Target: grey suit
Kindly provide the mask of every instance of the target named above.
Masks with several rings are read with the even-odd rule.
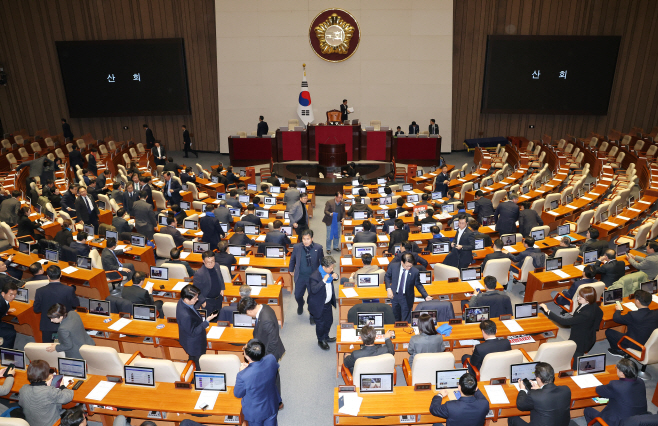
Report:
[[[304,213],[305,205],[302,205],[301,200],[293,204],[289,209],[289,216],[290,224],[298,223],[303,217]],[[306,224],[300,224],[297,230],[298,235],[301,231],[301,229],[308,228],[309,223],[308,212],[307,210],[306,215]]]
[[[215,216],[219,221],[221,223],[233,223],[233,217],[230,212],[230,211],[227,207],[219,206],[213,212]]]
[[[289,205],[297,202],[300,198],[300,191],[294,188],[289,188],[285,193],[284,195],[283,202]]]
[[[132,227],[130,225],[126,220],[121,217],[114,217],[112,221],[112,225],[116,228],[116,232],[120,235],[122,233],[126,232],[130,232],[132,231]]]
[[[157,225],[157,219],[154,211],[152,205],[141,199],[133,204],[133,215],[135,218],[135,229],[141,234],[145,235],[148,240],[153,240],[154,229]]]
[[[60,324],[57,332],[59,343],[54,349],[59,352],[64,351],[67,358],[83,359],[79,351],[80,347],[83,345],[90,345],[95,346],[94,340],[87,334],[79,314],[75,311],[69,311]]]
[[[74,395],[74,391],[69,389],[61,389],[50,386],[34,386],[26,384],[20,388],[19,395],[19,404],[23,409],[26,421],[32,426],[51,426],[60,419],[60,415],[62,411],[62,405],[71,402]]]
[[[0,221],[5,221],[8,225],[13,226],[18,223],[18,213],[20,206],[20,201],[15,198],[11,197],[3,201],[0,205]]]
[[[348,368],[352,373],[353,371],[356,360],[360,358],[367,357],[376,356],[388,353],[394,355],[395,353],[393,344],[390,339],[385,339],[385,344],[383,345],[364,346],[362,349],[354,350],[351,354],[346,356],[343,362],[344,366]]]
[[[113,250],[106,248],[102,250],[101,256],[101,260],[103,268],[107,271],[118,271],[120,267],[126,268],[131,271],[129,272],[120,271],[123,276],[128,280],[131,280],[135,272],[134,264],[130,263],[123,262],[120,264],[118,260],[118,255],[123,254],[123,250]]]
[[[653,280],[658,274],[658,252],[653,254],[649,254],[643,258],[638,257],[634,259],[629,257],[627,258],[630,264],[635,268],[646,273],[650,280]]]
[[[408,347],[409,361],[410,365],[412,365],[415,355],[421,353],[434,353],[443,352],[444,348],[443,342],[443,338],[441,334],[431,335],[424,334],[420,334],[411,337]]]
[[[44,174],[44,169],[52,163],[45,155],[41,157],[34,160],[28,161],[23,162],[18,166],[17,171],[24,167],[29,166],[30,168],[30,178],[39,177]],[[42,184],[46,184],[43,181]]]

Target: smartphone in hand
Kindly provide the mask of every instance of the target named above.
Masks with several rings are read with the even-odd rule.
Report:
[[[523,381],[524,385],[526,390],[530,390],[532,387],[532,385],[530,381],[526,378],[524,378]]]

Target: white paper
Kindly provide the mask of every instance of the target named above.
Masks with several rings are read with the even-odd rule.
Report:
[[[240,257],[238,260],[238,265],[249,265],[250,261],[250,258],[248,257]]]
[[[658,295],[652,295],[652,298],[653,302],[658,303]]]
[[[581,389],[595,387],[603,384],[598,380],[596,376],[592,374],[585,374],[583,375],[577,375],[571,376],[572,379]]]
[[[207,338],[210,339],[220,339],[226,327],[224,327],[212,326],[208,332],[207,334]]]
[[[357,342],[356,329],[341,329],[341,341],[346,342]]]
[[[489,225],[488,228],[493,231],[496,231],[496,229],[495,225]]]
[[[459,345],[462,346],[475,346],[481,343],[480,342],[480,341],[472,339],[468,339],[466,340],[459,340]]]
[[[220,392],[216,391],[205,390],[200,392],[197,402],[195,406],[195,410],[201,410],[203,407],[208,406],[204,409],[208,410],[212,410],[213,409],[217,399]]]
[[[116,250],[125,250],[127,247],[127,245],[117,245],[115,249]]]
[[[607,221],[603,222],[603,224],[607,224],[606,225],[615,227],[620,226],[615,223],[609,222],[610,221]]]
[[[504,246],[503,249],[509,251],[507,252],[516,253],[517,251],[514,247],[510,246]]]
[[[71,266],[69,266],[65,268],[60,271],[66,274],[70,274],[75,272],[79,269],[78,268]]]
[[[173,287],[172,291],[179,291],[183,289],[188,283],[186,282],[179,282]]]
[[[650,202],[642,200],[640,200],[637,202],[649,205],[651,204]]]
[[[570,277],[570,274],[566,273],[561,270],[554,270],[550,272],[552,272],[557,275],[561,278],[565,279]]]
[[[616,218],[626,221],[632,220],[630,218],[623,216],[619,215],[617,216],[616,217]]]
[[[349,415],[354,416],[358,415],[363,398],[356,393],[343,393],[338,397],[343,397],[343,401],[344,403],[343,407],[339,409],[340,413]]]
[[[523,200],[530,198],[530,197],[526,195],[522,195],[518,198],[523,199],[525,199]]]
[[[632,208],[629,208],[628,210],[639,213],[641,213],[641,210],[636,209]]]
[[[352,265],[352,258],[350,257],[346,257],[348,258],[341,258],[341,265]]]
[[[189,229],[183,228],[176,228],[181,234],[185,234],[188,230]]]
[[[587,201],[592,201],[594,200],[588,197],[583,197],[585,196],[581,197],[583,199]]]
[[[382,235],[378,235],[378,241],[381,242],[387,242],[389,240],[388,237],[389,236]]]
[[[266,210],[272,209],[270,208],[273,206],[269,205],[265,205],[260,208],[262,208]]]
[[[492,404],[509,404],[509,400],[504,391],[503,387],[500,385],[485,385],[484,387],[486,392],[488,396],[489,402]]]
[[[554,211],[548,211],[547,213],[554,216],[558,216],[560,214]]]
[[[358,297],[358,293],[352,288],[344,288],[341,290],[345,297],[350,298],[354,298]]]
[[[37,261],[40,262],[38,263],[44,264],[48,262],[48,260],[46,259],[41,259]]]
[[[632,311],[637,311],[638,309],[634,302],[627,302],[625,303],[622,304],[622,305]]]
[[[580,271],[584,271],[584,267],[587,266],[582,264],[581,265],[577,265],[574,267],[580,270]]]
[[[112,325],[108,327],[109,329],[117,331],[121,330],[123,328],[127,325],[133,321],[130,319],[125,318],[121,318]]]
[[[564,206],[570,209],[577,209],[578,207],[570,205],[568,205]]]
[[[180,253],[180,257],[181,259],[185,259],[192,253],[188,252],[182,252]]]
[[[98,401],[102,401],[103,399],[115,385],[117,383],[106,381],[100,381],[94,388],[85,398],[88,399]]]
[[[256,296],[260,295],[260,293],[263,287],[251,287],[251,295]]]
[[[513,383],[513,384],[517,390],[518,391],[520,392],[520,382],[515,382],[517,383]],[[536,381],[532,381],[531,379],[531,384],[536,384]]]
[[[389,259],[386,257],[377,257],[379,265],[388,265],[389,263]]]
[[[264,242],[266,237],[266,235],[259,235],[255,240],[259,242]]]
[[[405,207],[412,207],[415,205],[412,203],[407,202],[405,205],[407,206]]]
[[[488,191],[494,191],[494,189],[490,187],[485,187],[484,189]]]
[[[347,109],[349,113],[354,113],[354,108],[352,107],[348,107]]]
[[[343,220],[343,225],[352,225],[352,220]]]
[[[203,236],[203,232],[201,231],[197,232],[193,235],[198,236]]]
[[[153,289],[154,283],[152,282],[148,282],[148,280],[145,284],[144,289],[148,291]]]
[[[475,280],[467,281],[467,283],[472,287],[474,291],[478,289],[483,290],[484,290],[484,288],[482,284],[479,281]]]
[[[516,320],[503,320],[502,323],[507,327],[510,332],[522,332],[524,331],[522,327],[520,326]]]

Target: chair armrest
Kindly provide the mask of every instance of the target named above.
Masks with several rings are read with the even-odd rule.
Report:
[[[521,271],[521,269],[515,265],[512,264],[511,267],[515,269],[520,273]]]
[[[142,358],[144,358],[144,355],[140,352],[142,351],[136,351],[128,360],[125,364],[126,365],[130,365],[137,357],[138,356]]]
[[[479,381],[480,379],[480,374],[479,369],[472,365],[470,361],[470,358],[469,358],[463,363],[463,367],[466,368],[471,367],[475,373],[476,376],[476,380]]]
[[[352,374],[349,370],[348,368],[343,365],[341,365],[341,374],[345,384],[348,385],[353,385],[353,379]]]
[[[185,378],[187,376],[189,369],[195,366],[194,361],[190,360],[189,360],[186,365],[181,374],[180,379],[181,382],[185,382],[186,381]]]
[[[595,418],[589,422],[587,426],[592,426],[598,423],[599,424],[602,426],[609,426],[602,418],[598,417]]]
[[[231,282],[235,285],[236,282],[242,282],[242,280],[239,273],[238,272],[234,278],[233,278]]]
[[[108,282],[113,282],[122,281],[123,279],[123,275],[119,272],[121,271],[113,270],[107,270],[105,271]],[[111,278],[110,275],[111,274],[117,274],[119,275],[114,277],[116,278]]]
[[[521,352],[522,352],[524,356],[529,362],[533,362],[533,360],[526,351],[525,349],[521,348],[519,348]]]
[[[283,286],[284,285],[284,281],[282,277],[281,277],[273,283],[275,284],[273,285],[279,285]]]
[[[394,381],[393,384],[396,385],[397,381],[397,368],[394,368],[393,372],[394,378],[393,376]]]
[[[33,237],[29,235],[24,235],[26,236],[16,237],[17,240],[19,240],[27,238],[31,240],[33,241],[31,242],[36,242],[36,241]]]
[[[567,312],[571,312],[571,311],[573,304],[573,299],[570,298],[565,296],[562,292],[558,292],[553,299],[554,303],[561,308]],[[557,300],[558,296],[561,296],[569,301],[568,309],[566,306],[560,304]]]
[[[626,335],[625,335],[619,340],[618,344],[618,348],[620,349],[638,361],[645,359],[645,357],[646,347]],[[622,348],[621,344],[624,340],[628,340],[638,346],[642,348],[641,355],[639,358],[635,355],[626,349]]]
[[[402,367],[403,375],[404,375],[407,386],[411,386],[412,380],[412,374],[411,369],[408,358],[404,358],[403,361]]]

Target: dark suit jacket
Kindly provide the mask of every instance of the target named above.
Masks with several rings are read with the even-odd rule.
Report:
[[[73,249],[81,256],[83,256],[88,257],[90,253],[91,247],[81,242],[75,241],[73,241],[70,246]]]
[[[531,256],[533,259],[533,266],[536,268],[540,268],[545,267],[545,261],[546,257],[544,253],[539,248],[529,247],[517,255],[510,254],[510,256],[514,262],[517,262],[517,267],[521,268],[526,257]]]
[[[606,287],[610,286],[625,275],[625,262],[614,259],[604,264],[597,260],[595,264],[595,270],[597,274],[601,274],[601,281],[604,282]]]
[[[407,302],[407,306],[412,307],[414,298],[414,287],[419,291],[423,299],[427,297],[428,295],[424,287],[420,282],[419,273],[418,269],[412,267],[408,272],[406,281],[405,286],[404,296]],[[399,276],[402,265],[401,263],[390,264],[385,275],[385,281],[386,289],[391,288],[395,297],[398,284]]]
[[[432,135],[439,135],[439,128],[438,124],[430,124],[428,127],[429,134]]]
[[[174,244],[178,247],[182,246],[185,239],[177,229],[173,227],[169,226],[161,227],[159,232],[163,234],[167,234],[172,236],[174,241]]]
[[[413,260],[413,264],[415,265],[420,264],[424,267],[427,268],[429,263],[426,259],[420,256],[416,252],[412,252]],[[402,255],[406,253],[407,252],[398,252],[391,260],[390,258],[389,264],[398,263],[402,262],[401,261]]]
[[[586,251],[590,251],[595,249],[598,250],[598,255],[599,257],[603,255],[605,251],[609,248],[608,241],[595,239],[590,239],[585,242],[580,248],[580,252],[583,253]]]
[[[451,252],[446,257],[443,263],[450,266],[461,268],[465,268],[473,262],[473,251],[475,247],[475,234],[468,228],[466,228],[461,237],[459,243],[462,247],[461,250],[456,247],[452,247]],[[457,233],[452,241],[457,245]]]
[[[646,389],[643,380],[639,378],[627,379],[612,380],[606,385],[596,387],[596,392],[600,397],[609,399],[608,403],[600,413],[598,417],[600,417],[610,426],[621,426],[626,418],[636,415],[646,414],[647,410]]]
[[[180,194],[182,187],[177,181],[171,178],[169,182],[165,182],[165,186],[162,188],[163,194],[170,204],[174,204],[179,205],[182,198]],[[167,190],[168,186],[171,191],[171,196]]]
[[[448,400],[444,405],[442,395],[437,395],[433,397],[430,407],[430,413],[437,417],[441,417],[446,419],[446,426],[482,426],[484,423],[489,410],[489,403],[485,396],[477,389],[475,395],[468,397],[463,396],[458,400]]]
[[[231,254],[226,252],[217,252],[219,253],[215,253],[216,264],[217,263],[224,266],[226,266],[231,272],[231,266],[236,264],[237,262],[236,258]]]
[[[490,306],[490,318],[496,317],[497,318],[501,315],[509,314],[514,315],[510,297],[503,291],[493,290],[487,290],[486,292],[482,292],[477,294],[468,301],[469,307],[473,307]]]
[[[209,242],[211,250],[215,249],[220,241],[225,235],[220,223],[216,217],[205,214],[207,215],[199,219],[199,227],[201,231],[203,231],[202,242]]]
[[[75,165],[79,165],[82,169],[84,165],[84,161],[81,153],[80,150],[74,150],[69,153],[69,162],[73,170],[76,170]]]
[[[129,301],[134,304],[138,304],[155,305],[152,297],[147,290],[142,288],[138,286],[133,285],[131,286],[124,286],[121,292],[121,297]]]
[[[472,354],[470,358],[470,364],[480,370],[484,359],[487,354],[507,351],[511,350],[511,346],[509,340],[505,338],[496,338],[487,340],[475,346]],[[474,371],[469,367],[469,372],[474,375]]]
[[[279,361],[285,352],[285,348],[279,336],[279,327],[278,320],[274,311],[270,306],[263,304],[255,327],[254,326],[253,337],[260,340],[265,346],[266,354],[272,354]]]
[[[192,144],[191,143],[191,141],[189,132],[187,129],[183,131],[183,139],[184,143]]]
[[[338,223],[340,227],[340,222],[345,216],[344,205],[342,201],[337,210],[336,207],[335,199],[331,198],[325,203],[324,214],[322,221],[326,226],[331,226],[333,218],[333,213],[336,212],[338,217],[337,218]]]
[[[69,123],[62,123],[62,127],[63,133],[64,138],[68,138],[72,140],[74,137],[74,136],[71,130],[70,125]]]
[[[289,271],[294,271],[294,278],[297,283],[299,280],[299,273],[300,269],[295,266],[301,262],[306,262],[305,250],[302,243],[298,243],[293,246],[293,251],[290,258],[289,267]],[[319,267],[321,261],[324,256],[322,245],[313,242],[311,249],[311,267],[314,271]]]
[[[70,245],[73,241],[73,236],[70,230],[64,228],[56,233],[54,240],[57,242],[62,246],[70,246]]]
[[[179,176],[179,173],[182,168],[182,166],[181,166],[176,163],[170,162],[168,162],[164,165],[163,172],[172,172],[175,176]]]
[[[517,230],[516,223],[519,218],[519,213],[520,211],[518,205],[511,201],[508,201],[499,203],[495,211],[496,230],[499,235],[516,233]]]
[[[493,216],[495,212],[493,206],[492,201],[486,197],[482,197],[475,202],[474,214],[477,216],[477,220],[481,223],[483,218],[486,217]]]
[[[190,175],[190,174],[183,172],[181,172],[180,175],[181,182],[185,185],[186,184],[189,182],[196,183],[196,177]]]
[[[586,304],[580,307],[575,311],[573,316],[569,317],[563,317],[551,311],[547,317],[557,323],[564,326],[571,326],[571,331],[569,340],[573,341],[577,344],[576,353],[587,353],[592,347],[596,340],[596,332],[598,331],[603,316],[603,312],[599,306]]]
[[[146,128],[145,131],[146,137],[146,141],[148,145],[149,143],[149,148],[152,147],[152,146],[155,141],[155,139],[152,131],[150,128]]]
[[[16,236],[19,237],[26,236],[30,236],[35,237],[34,231],[38,229],[41,226],[37,223],[32,221],[26,216],[22,216],[18,221],[17,232]]]
[[[442,192],[441,196],[447,196],[447,192],[449,188],[448,184],[450,180],[448,174],[444,174],[445,173],[439,173],[435,179],[435,186],[436,191],[438,191]]]
[[[363,232],[358,232],[355,236],[353,242],[356,243],[377,243],[377,234],[374,232],[370,231],[366,232],[367,231],[361,231]]]
[[[519,211],[519,232],[525,237],[531,236],[531,229],[537,226],[541,226],[545,223],[543,221],[536,211],[531,209],[524,209],[523,211]]]
[[[99,211],[95,203],[92,202],[92,206],[93,210],[89,213],[87,202],[81,197],[77,197],[75,204],[75,211],[76,209],[78,219],[83,221],[86,224],[92,224],[92,221],[98,222]]]
[[[526,392],[520,391],[517,397],[517,408],[522,411],[530,411],[530,425],[537,426],[569,426],[570,420],[571,390],[566,386],[557,386],[553,383],[545,384],[542,389],[530,390]]]
[[[182,299],[179,299],[176,309],[176,315],[179,331],[179,342],[189,356],[199,356],[205,354],[207,345],[206,329],[209,325],[208,321],[203,321],[200,315],[193,309],[189,306],[185,305]]]
[[[70,191],[66,191],[62,196],[61,203],[62,209],[71,216],[73,217],[77,215],[75,204],[76,200],[76,196],[73,195]],[[68,208],[74,209],[73,211],[69,211]]]
[[[87,169],[90,171],[96,176],[98,175],[97,164],[96,158],[93,154],[89,154],[88,157],[88,162]]]
[[[40,324],[40,330],[43,332],[55,332],[58,328],[58,324],[52,323],[46,314],[52,305],[59,303],[65,306],[68,311],[80,305],[78,298],[75,294],[75,287],[65,285],[60,282],[50,282],[49,284],[36,290],[33,308],[35,313],[41,313]]]
[[[387,353],[393,355],[395,355],[394,346],[390,339],[386,339],[384,345],[378,344],[370,346],[362,346],[362,348],[354,351],[349,355],[344,358],[343,364],[353,373],[354,366],[357,359],[362,358],[381,355]]]
[[[200,308],[205,301],[207,304],[205,308],[209,313],[216,309],[220,311],[222,303],[221,291],[225,290],[225,283],[220,269],[220,265],[216,264],[213,269],[209,269],[203,266],[198,270],[194,277],[194,285],[200,289],[199,301],[197,303],[197,308]],[[218,278],[219,286],[213,286],[210,274],[215,273]]]
[[[122,217],[114,217],[112,220],[112,224],[116,229],[119,235],[120,234],[124,232],[132,232],[132,226]]]
[[[268,125],[266,122],[262,121],[258,123],[257,128],[257,137],[261,137],[266,136],[269,130]]]
[[[291,244],[289,237],[285,233],[278,231],[274,230],[266,233],[265,243],[277,244],[286,247]]]
[[[18,220],[18,212],[21,206],[20,201],[15,198],[11,197],[4,200],[0,205],[0,220],[6,222],[9,226],[13,226],[17,224]]]
[[[255,245],[255,241],[244,234],[238,234],[236,233],[229,238],[229,244],[240,245],[249,245],[253,246]]]
[[[168,164],[166,158],[162,159],[158,158],[158,151],[157,147],[153,146],[151,149],[156,165],[164,165]],[[160,145],[160,157],[166,157],[166,151],[162,145]]]
[[[341,116],[341,120],[344,121],[348,119],[348,113],[349,115],[348,109],[347,111],[348,106],[344,104],[341,104],[340,106]]]
[[[133,216],[133,204],[137,201],[139,200],[138,193],[135,191],[132,192],[132,197],[129,192],[128,193],[127,191],[123,193],[123,206],[128,214],[132,216]]]
[[[276,379],[278,372],[279,365],[273,356],[266,355],[259,361],[253,362],[246,368],[237,374],[234,390],[234,396],[238,398],[242,398],[241,402],[245,420],[250,423],[256,423],[263,424],[263,421],[273,416],[278,412],[281,399],[276,384]]]
[[[409,133],[407,134],[419,134],[419,125],[415,125],[415,126],[410,124],[409,127]]]
[[[262,227],[262,223],[260,218],[254,214],[247,214],[240,220],[245,222],[249,222],[258,226],[258,227]]]
[[[639,343],[644,345],[654,330],[658,328],[658,311],[646,308],[642,308],[635,311],[631,311],[624,315],[619,311],[615,310],[613,317],[613,321],[619,324],[626,325],[627,327],[626,335]]]
[[[389,240],[390,240],[388,248],[389,253],[393,253],[393,249],[395,245],[403,242],[408,240],[409,232],[403,229],[396,229],[389,234]]]
[[[319,317],[322,313],[324,307],[327,294],[325,284],[319,271],[317,268],[311,275],[309,281],[309,295],[307,300],[309,313],[315,317]],[[336,308],[336,297],[332,278],[332,294],[329,302]]]

